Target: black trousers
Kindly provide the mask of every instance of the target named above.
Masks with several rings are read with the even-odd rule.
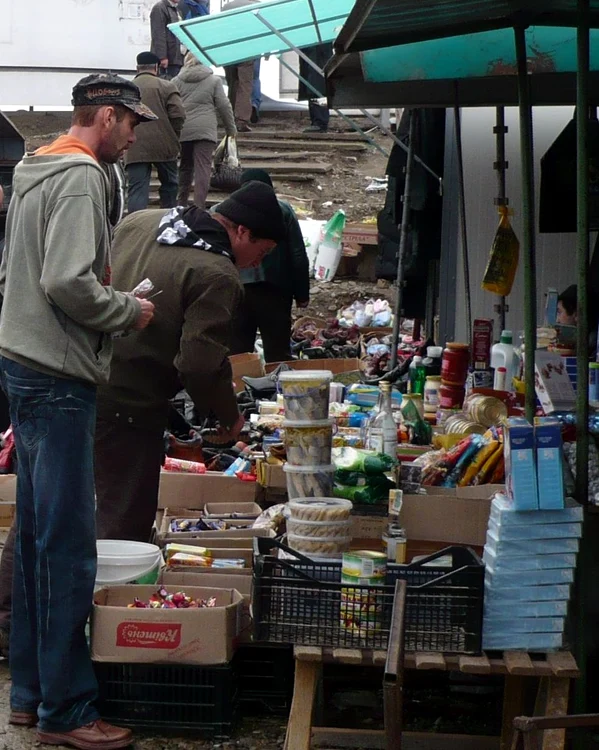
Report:
[[[157,510],[160,472],[164,454],[163,429],[149,429],[130,424],[125,420],[117,422],[98,417],[96,425],[95,452],[95,476],[97,507],[96,518],[98,539],[118,539],[148,542]]]
[[[292,298],[275,285],[267,282],[260,282],[245,285],[245,294],[235,316],[233,326],[233,342],[231,353],[236,354],[254,351],[257,330],[260,330],[264,347],[264,354],[266,362],[288,361],[291,357],[290,347]]]

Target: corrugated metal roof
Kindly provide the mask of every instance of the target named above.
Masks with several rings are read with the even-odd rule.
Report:
[[[257,58],[265,55],[288,51],[289,47],[254,15],[258,12],[273,26],[296,46],[300,48],[334,40],[340,31],[354,4],[354,0],[272,0],[253,3],[244,7],[170,25],[169,29],[205,64],[218,66],[233,64]]]
[[[577,0],[358,0],[335,42],[335,50],[339,53],[353,52],[427,40],[523,25],[575,26],[577,22]],[[599,0],[590,0],[590,22],[592,27],[599,27]]]

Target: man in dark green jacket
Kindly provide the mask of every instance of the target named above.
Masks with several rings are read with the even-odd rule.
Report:
[[[232,354],[253,352],[257,331],[261,333],[266,363],[290,360],[291,314],[293,300],[300,309],[308,306],[310,293],[309,264],[300,225],[292,208],[287,202],[279,200],[287,232],[285,238],[257,268],[250,268],[239,271],[245,293],[234,322]],[[272,180],[266,171],[259,169],[247,169],[242,173],[241,184],[251,181],[262,182],[272,187]]]

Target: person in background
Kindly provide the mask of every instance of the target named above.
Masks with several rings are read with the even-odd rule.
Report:
[[[133,79],[141,93],[142,102],[157,115],[157,120],[141,124],[136,130],[136,141],[125,154],[125,161],[128,178],[128,212],[131,213],[148,207],[152,166],[156,167],[160,183],[159,196],[162,209],[176,206],[178,186],[177,171],[177,157],[179,153],[179,138],[185,119],[185,112],[179,91],[173,83],[158,77],[160,60],[153,52],[142,52],[137,57],[137,76]]]
[[[239,132],[251,132],[250,122],[252,114],[252,94],[254,82],[254,60],[244,62],[234,65],[224,66],[226,80],[228,88],[228,96],[234,112],[236,127]]]
[[[306,308],[309,304],[310,283],[309,278],[309,264],[302,234],[296,215],[288,203],[279,200],[285,223],[285,235],[271,254],[257,267],[239,271],[245,293],[234,321],[232,354],[244,353],[254,351],[257,329],[261,332],[266,362],[286,361],[290,359],[291,313],[294,298],[298,308]],[[253,180],[272,186],[271,178],[266,171],[259,169],[248,169],[243,172],[241,180],[242,185]],[[218,205],[214,210],[220,210]]]
[[[157,509],[160,469],[164,454],[164,433],[169,413],[169,401],[184,386],[200,415],[213,415],[219,422],[222,441],[235,441],[245,423],[238,410],[228,355],[232,319],[242,292],[238,269],[256,266],[286,233],[281,210],[272,188],[260,183],[248,183],[220,204],[213,214],[193,206],[186,209],[179,207],[166,214],[152,209],[127,217],[116,230],[113,251],[113,272],[116,285],[128,289],[140,278],[149,277],[161,293],[156,299],[156,316],[148,330],[116,340],[109,382],[99,393],[95,451],[98,538],[148,541]]]
[[[232,107],[225,93],[220,77],[216,76],[210,68],[200,63],[192,53],[187,53],[183,70],[173,81],[181,95],[186,115],[186,119],[181,134],[181,157],[179,179],[178,205],[187,206],[193,180],[194,186],[194,204],[203,210],[209,189],[213,157],[217,140],[217,111],[224,125],[226,135],[233,137],[237,134]]]
[[[577,285],[572,285],[567,288],[559,295],[557,303],[557,323],[566,326],[576,326],[578,322],[578,314]],[[599,305],[593,295],[589,295],[588,318],[589,346],[589,356],[594,358],[597,350],[598,331],[599,319]]]
[[[318,91],[321,97],[326,97],[326,86],[324,78],[304,59],[300,57],[299,66],[300,79],[298,86],[298,101],[308,100],[310,124],[303,132],[328,132],[330,113],[326,101],[320,100],[314,90]],[[332,43],[324,43],[303,48],[302,52],[320,68],[324,68],[333,53]]]
[[[106,379],[110,364],[112,332],[146,327],[153,317],[153,304],[113,290],[110,284],[110,231],[108,221],[108,183],[100,162],[115,163],[135,139],[134,128],[140,121],[156,117],[142,102],[136,85],[118,76],[103,74],[84,77],[73,89],[73,122],[68,134],[24,159],[15,168],[12,199],[7,220],[6,246],[0,269],[0,292],[4,298],[0,326],[0,365],[2,386],[9,400],[18,461],[16,534],[13,585],[13,624],[10,645],[12,686],[10,723],[38,727],[38,738],[42,743],[66,745],[84,750],[124,748],[131,743],[131,732],[104,723],[93,705],[98,692],[85,634],[96,579],[95,504],[93,476],[93,432],[97,384]]]
[[[209,0],[181,0],[178,4],[178,11],[182,20],[187,20],[202,17],[210,14]]]
[[[260,112],[262,101],[260,76],[261,58],[254,59],[253,81],[251,98],[252,110],[250,120],[252,124],[258,123],[260,118]]]
[[[171,79],[178,74],[183,64],[184,55],[181,44],[175,35],[168,29],[168,25],[182,20],[179,11],[179,0],[159,0],[152,8],[150,14],[151,50],[160,60],[160,77]]]

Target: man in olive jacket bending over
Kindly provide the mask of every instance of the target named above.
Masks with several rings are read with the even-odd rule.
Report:
[[[243,292],[237,269],[257,266],[284,235],[285,230],[281,210],[272,187],[251,181],[222,202],[213,214],[193,206],[168,212],[149,210],[138,212],[124,220],[116,230],[113,251],[113,275],[116,287],[129,290],[147,276],[161,293],[155,297],[155,316],[151,328],[116,340],[109,383],[99,391],[96,437],[96,482],[98,538],[148,541],[156,512],[160,469],[164,452],[163,434],[167,423],[169,400],[184,386],[200,414],[212,414],[218,419],[223,438],[234,440],[243,426],[232,384],[232,373],[228,358],[232,318]]]

